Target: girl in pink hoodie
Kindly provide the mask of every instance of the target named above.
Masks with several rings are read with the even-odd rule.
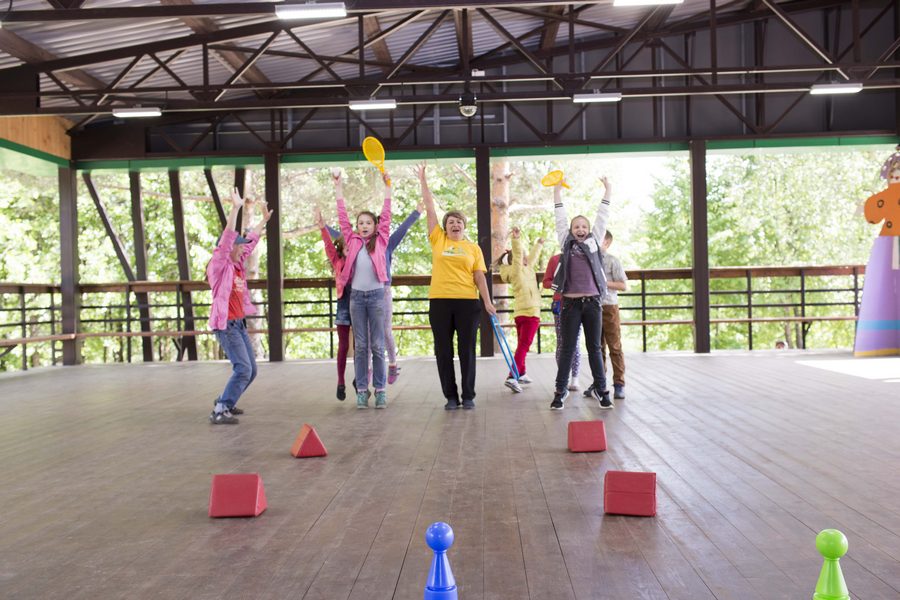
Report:
[[[332,173],[335,189],[340,229],[345,241],[345,262],[336,280],[339,297],[347,292],[346,288],[350,288],[350,313],[353,326],[355,351],[354,358],[355,379],[357,388],[357,408],[368,408],[368,356],[371,351],[373,366],[373,383],[375,390],[375,408],[386,408],[386,379],[384,317],[384,303],[385,285],[388,281],[386,262],[386,253],[389,240],[391,209],[391,191],[390,180],[387,174],[382,175],[385,185],[385,198],[380,218],[371,212],[363,211],[357,215],[355,231],[348,216],[343,195],[341,172],[336,168]]]
[[[217,399],[209,420],[214,425],[239,423],[235,415],[244,412],[235,405],[257,374],[254,352],[247,333],[245,316],[255,314],[256,308],[251,301],[244,274],[244,263],[253,251],[265,226],[272,214],[263,202],[261,206],[262,214],[259,222],[249,230],[246,238],[239,235],[235,229],[239,211],[245,204],[249,215],[254,203],[249,199],[245,201],[235,188],[232,194],[232,208],[211,259],[206,268],[206,275],[212,291],[209,325],[233,367],[232,374],[222,393]]]

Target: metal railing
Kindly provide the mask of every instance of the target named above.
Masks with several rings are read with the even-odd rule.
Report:
[[[204,281],[167,281],[81,284],[78,333],[61,334],[60,287],[53,285],[0,283],[0,360],[4,369],[59,363],[61,355],[60,343],[77,338],[105,362],[131,362],[135,357],[134,338],[150,338],[156,360],[183,360],[186,338],[197,338],[200,358],[219,357],[219,351],[206,326],[210,300],[209,287]],[[856,321],[865,267],[858,265],[826,266],[711,268],[711,327],[734,332],[738,327],[749,349],[754,349],[754,330],[774,323],[797,329],[797,346],[805,349],[809,330],[817,322]],[[653,332],[664,327],[694,327],[691,269],[628,270],[630,291],[618,293],[623,327],[640,327],[640,345],[643,351],[651,350]],[[286,279],[283,281],[287,357],[335,356],[335,285],[331,278]],[[427,292],[430,276],[400,275],[394,277],[394,332],[415,332],[429,329]],[[260,313],[247,321],[251,333],[265,334],[266,280],[250,280],[249,285]],[[553,325],[548,290],[535,348],[540,353],[548,346],[540,331]],[[148,294],[150,315],[143,332],[137,294]],[[187,329],[184,310],[185,294],[190,294],[195,327]],[[497,293],[494,298],[502,316],[511,313],[508,296]],[[494,276],[495,290],[502,283]],[[551,345],[555,346],[555,336],[551,334]]]

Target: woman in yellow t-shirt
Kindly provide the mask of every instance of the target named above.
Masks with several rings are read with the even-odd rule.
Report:
[[[474,409],[476,364],[475,341],[481,312],[479,298],[480,294],[486,311],[492,315],[497,313],[491,301],[487,286],[485,261],[480,246],[464,238],[467,218],[458,211],[450,211],[444,215],[442,225],[438,220],[433,198],[427,184],[425,163],[416,168],[427,215],[429,238],[432,249],[432,267],[429,297],[429,319],[434,338],[435,355],[443,394],[446,399],[445,410],[456,410],[461,404],[464,409]],[[456,334],[461,371],[462,395],[456,384],[453,360],[453,339]]]

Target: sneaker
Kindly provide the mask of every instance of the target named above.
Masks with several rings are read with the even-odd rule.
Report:
[[[520,384],[532,384],[533,380],[529,377],[528,376],[523,374],[519,377],[518,382]]]
[[[370,393],[369,391],[357,392],[357,409],[364,409],[368,408],[368,400]]]
[[[514,378],[511,377],[505,380],[505,385],[515,393],[520,393],[523,391],[521,386],[520,386],[518,381]]]
[[[473,399],[466,399],[462,401],[462,408],[468,410],[474,409],[475,408],[475,404]]]
[[[210,423],[214,425],[231,424],[239,424],[239,419],[234,416],[232,412],[226,409],[226,410],[218,414],[213,410],[209,416]]]
[[[572,377],[569,382],[568,386],[568,390],[573,391],[578,391],[579,388],[578,381],[577,377]]]
[[[345,400],[346,396],[346,386],[343,384],[339,384],[337,387],[336,395],[337,399],[341,401]]]
[[[625,399],[624,384],[614,384],[614,399]]]
[[[564,402],[568,395],[568,389],[560,392],[556,392],[550,406],[550,410],[563,410],[564,406]]]
[[[447,399],[444,409],[447,410],[457,410],[460,406],[460,401],[457,399]]]
[[[375,396],[375,409],[381,409],[386,408],[386,391],[376,391]]]
[[[594,387],[592,391],[592,397],[598,401],[601,409],[610,409],[614,408],[614,405],[610,398],[609,392],[608,390],[601,392],[596,388]]]
[[[583,396],[589,398],[593,396],[594,385],[592,383],[588,388],[587,387],[583,393]]]
[[[388,383],[391,384],[395,383],[399,376],[399,369],[397,365],[389,365],[388,376]]]
[[[245,414],[243,410],[235,406],[234,406],[229,409],[232,415],[238,415]],[[218,398],[215,402],[214,400],[214,407],[218,402]]]

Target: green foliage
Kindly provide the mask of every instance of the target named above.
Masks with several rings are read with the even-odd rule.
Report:
[[[865,263],[876,229],[867,225],[859,213],[859,201],[884,187],[877,170],[889,149],[877,150],[710,156],[708,161],[709,253],[711,266]],[[581,213],[592,219],[603,191],[598,178],[606,173],[613,182],[613,202],[609,228],[616,234],[612,251],[627,269],[688,268],[691,264],[690,175],[686,155],[661,157],[601,157],[511,161],[509,225],[521,227],[528,245],[541,236],[547,240],[540,267],[558,250],[553,217],[552,192],[537,183],[546,172],[561,167],[573,189],[563,192],[570,218]],[[59,283],[57,179],[0,172],[0,242],[5,250],[0,265],[0,281]],[[285,278],[331,278],[320,235],[313,225],[313,206],[320,206],[328,222],[337,225],[330,169],[287,165],[282,168],[279,216],[283,230]],[[179,280],[167,172],[143,172],[141,176],[149,280]],[[201,279],[221,228],[203,171],[185,170],[180,175],[192,279]],[[78,181],[80,281],[84,282],[121,282],[126,279],[87,188]],[[640,282],[631,282],[630,294],[620,295],[624,320],[690,320],[691,281],[648,281],[647,314],[640,313]],[[429,182],[441,210],[458,209],[470,217],[468,237],[476,239],[474,163],[441,161],[429,165]],[[135,259],[128,172],[102,170],[91,175],[132,267]],[[335,293],[327,289],[285,289],[287,329],[330,328],[328,305]],[[379,175],[370,165],[345,166],[345,190],[351,217],[364,208],[380,213],[383,187]],[[125,294],[85,294],[82,313],[84,331],[126,330]],[[796,312],[781,305],[799,301],[798,279],[754,279],[754,315],[778,317]],[[393,274],[428,274],[431,262],[424,215],[394,254]],[[409,164],[392,164],[391,173],[394,184],[392,230],[413,210],[421,197]],[[427,326],[427,288],[395,287],[395,326]],[[733,306],[746,303],[744,279],[712,280],[714,318],[741,318],[747,310]],[[84,343],[87,362],[127,360],[129,352],[139,361],[141,340],[91,338]],[[286,333],[288,358],[328,357],[337,340],[327,332]],[[678,324],[647,328],[648,349],[692,349],[692,327]],[[808,332],[808,347],[847,347],[852,345],[853,323],[815,323]],[[175,294],[152,293],[154,328],[174,328],[179,314]],[[749,338],[747,324],[715,324],[713,336],[715,348],[746,348]],[[428,330],[402,330],[395,333],[402,355],[431,354],[432,340]],[[798,330],[776,322],[753,327],[754,347],[771,347],[778,338],[796,342]],[[47,297],[28,297],[30,335],[49,333]],[[848,301],[848,291],[811,293],[808,300],[826,305],[808,308],[807,314],[836,314],[829,302]],[[214,168],[213,176],[226,208],[234,180],[232,168]],[[247,168],[246,193],[262,199],[265,190],[262,169]],[[807,288],[847,288],[847,278],[809,278]],[[155,355],[172,361],[177,351],[169,338],[154,339]],[[210,293],[194,293],[199,329],[204,329]],[[48,363],[50,344],[29,346],[29,365]],[[218,348],[211,335],[198,338],[202,358],[218,358]],[[641,328],[624,327],[626,349],[641,349]],[[20,368],[21,355],[18,350],[0,359],[0,369]],[[553,332],[544,329],[541,350],[554,351]],[[259,244],[261,279],[266,276],[265,244]],[[5,309],[18,308],[18,296],[3,297]],[[16,313],[6,312],[2,323],[18,320]],[[21,330],[2,329],[7,337],[21,335]],[[135,320],[138,312],[132,295],[130,313]]]

